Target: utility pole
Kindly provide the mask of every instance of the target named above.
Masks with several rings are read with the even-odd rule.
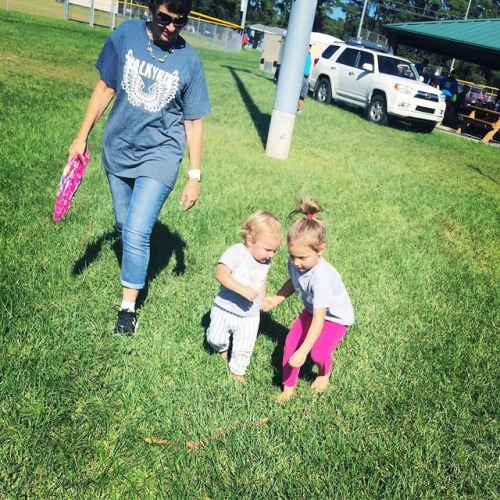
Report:
[[[277,159],[286,160],[289,153],[300,92],[304,75],[304,70],[317,3],[317,0],[292,0],[291,11],[284,44],[282,59],[266,146],[266,152],[269,156]]]
[[[464,19],[464,20],[468,20],[467,19],[470,9],[472,0],[469,0],[468,6],[466,12]],[[453,58],[450,68],[450,74],[453,70],[455,63],[455,58]]]
[[[368,2],[368,0],[365,0],[364,3],[363,7],[360,21],[357,34],[357,38],[360,39],[361,37],[361,32],[365,14]]]
[[[250,0],[241,0],[241,3],[240,10],[242,13],[242,17],[241,26],[244,32],[245,29],[245,26],[247,13],[248,1]]]

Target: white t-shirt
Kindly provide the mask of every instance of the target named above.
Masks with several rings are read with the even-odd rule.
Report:
[[[238,282],[246,286],[253,288],[259,292],[257,299],[252,302],[221,285],[219,292],[215,300],[216,305],[225,310],[240,316],[258,316],[260,313],[260,306],[262,299],[265,281],[270,268],[271,258],[263,263],[256,261],[244,244],[240,243],[228,248],[219,260],[219,262],[227,266],[231,271],[232,277]]]
[[[350,298],[339,274],[328,262],[321,258],[319,263],[315,266],[307,271],[301,273],[289,260],[288,265],[288,271],[295,291],[304,304],[305,308],[312,313],[314,309],[327,308],[326,320],[348,326],[354,323],[354,313]]]

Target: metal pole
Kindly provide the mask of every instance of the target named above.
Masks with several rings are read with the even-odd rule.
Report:
[[[90,13],[89,25],[92,27],[94,26],[94,10],[95,4],[94,0],[91,0]]]
[[[110,29],[113,30],[115,29],[115,18],[116,4],[116,0],[112,0],[111,10],[110,17]]]
[[[278,159],[286,160],[289,153],[300,92],[304,76],[304,68],[317,4],[317,0],[292,0],[292,6],[283,50],[283,54],[273,108],[266,146],[266,153],[271,157]]]
[[[244,32],[245,28],[246,18],[247,14],[248,0],[242,0],[241,2],[241,6],[240,10],[242,13],[242,17],[241,26]]]
[[[470,9],[472,0],[469,0],[468,6],[466,12],[464,19],[464,20],[468,20],[467,19]],[[455,64],[455,58],[453,58],[450,69],[450,74],[453,69]]]
[[[67,21],[68,21],[69,17],[69,0],[65,0],[64,9],[64,20]]]
[[[360,21],[358,29],[357,36],[358,39],[361,38],[361,32],[365,14],[368,2],[368,0],[365,0],[364,3],[363,7]]]

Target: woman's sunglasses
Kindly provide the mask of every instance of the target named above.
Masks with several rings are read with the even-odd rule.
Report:
[[[188,17],[182,17],[174,18],[158,10],[155,14],[155,19],[157,23],[163,26],[168,26],[172,23],[176,28],[181,28],[186,25],[188,21]]]

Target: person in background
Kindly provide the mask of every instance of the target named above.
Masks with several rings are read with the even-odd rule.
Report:
[[[456,122],[456,117],[457,113],[456,108],[456,102],[459,88],[458,83],[455,76],[456,74],[455,70],[452,70],[447,76],[441,79],[439,86],[442,92],[446,97],[446,107],[445,114],[443,120],[444,125],[454,126]]]
[[[303,106],[306,95],[307,97],[309,83],[309,79],[312,67],[312,58],[310,50],[311,50],[312,45],[310,42],[309,48],[304,67],[304,72],[302,85],[299,98],[297,114],[302,114],[303,110]]]
[[[429,64],[429,60],[426,58],[425,58],[420,62],[415,64],[415,67],[417,71],[420,76],[423,76],[426,66]]]
[[[455,104],[456,108],[456,117],[454,128],[458,128],[460,126],[460,122],[462,118],[458,115],[463,114],[469,114],[469,110],[467,110],[468,103],[466,102],[466,98],[470,89],[470,85],[464,84],[461,89],[457,96],[457,99]]]
[[[113,99],[114,103],[106,122],[103,137],[102,163],[106,172],[112,196],[116,231],[122,245],[121,273],[122,297],[114,334],[133,335],[137,329],[136,302],[140,290],[144,288],[150,256],[150,237],[157,218],[176,181],[186,145],[189,155],[189,168],[186,185],[179,200],[185,211],[192,208],[198,199],[199,193],[203,130],[203,116],[210,113],[209,98],[201,61],[197,53],[180,35],[181,29],[187,24],[192,0],[149,0],[150,21],[130,20],[122,22],[106,41],[95,66],[101,75],[92,93],[80,127],[69,149],[69,155],[83,154],[90,132]]]
[[[354,321],[354,312],[348,293],[338,272],[322,256],[325,249],[326,228],[324,224],[316,215],[323,210],[317,202],[309,197],[298,201],[298,207],[291,215],[300,214],[304,216],[293,222],[288,232],[287,241],[289,256],[288,266],[289,278],[275,295],[267,297],[262,301],[261,309],[266,312],[279,304],[295,292],[302,301],[305,308],[295,321],[287,336],[283,356],[283,390],[278,399],[279,403],[292,398],[300,370],[309,355],[318,366],[319,372],[311,387],[315,393],[323,393],[329,384],[333,353],[349,327]]]
[[[250,39],[248,34],[245,31],[242,36],[242,47],[244,50],[246,49]]]
[[[470,90],[470,86],[466,84],[464,84],[460,92],[458,93],[456,102],[457,112],[461,114],[464,110],[466,106],[466,98]]]
[[[228,248],[219,260],[216,271],[216,278],[221,286],[210,315],[210,325],[206,333],[207,342],[224,359],[228,359],[231,346],[229,366],[231,376],[238,382],[244,382],[244,375],[250,362],[257,336],[260,319],[260,306],[262,298],[266,292],[267,277],[272,259],[281,243],[282,237],[282,227],[277,218],[267,211],[258,211],[249,216],[244,223],[241,232],[243,243],[236,244]]]

